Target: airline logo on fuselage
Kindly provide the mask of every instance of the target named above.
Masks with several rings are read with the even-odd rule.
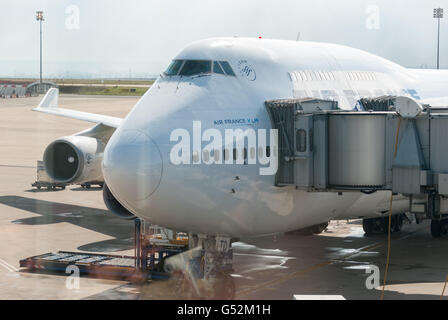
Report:
[[[250,81],[255,81],[256,79],[257,78],[255,69],[249,64],[247,60],[239,60],[237,64],[238,69],[240,74],[243,78],[245,78]]]
[[[257,118],[236,118],[232,119],[217,119],[213,121],[214,125],[254,125],[259,123],[259,119]]]

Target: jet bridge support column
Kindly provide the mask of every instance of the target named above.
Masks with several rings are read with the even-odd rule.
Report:
[[[137,272],[141,272],[143,267],[142,262],[142,236],[141,238],[142,232],[142,222],[140,218],[136,218],[134,221],[134,240],[135,252],[135,267]]]

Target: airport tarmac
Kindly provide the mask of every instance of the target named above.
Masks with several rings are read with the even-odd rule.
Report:
[[[46,146],[53,140],[92,127],[90,123],[32,112],[31,108],[37,105],[42,97],[18,99],[0,99],[0,299],[172,299],[175,293],[168,281],[154,281],[140,286],[123,281],[105,280],[81,277],[79,289],[66,286],[66,275],[32,273],[18,267],[20,259],[57,250],[133,255],[133,222],[122,220],[107,212],[100,188],[82,189],[78,186],[72,186],[62,191],[37,190],[30,187],[36,178],[36,160],[40,160]],[[324,233],[312,236],[290,234],[252,239],[244,239],[234,244],[234,277],[238,299],[293,299],[293,295],[340,295],[347,299],[380,299],[381,288],[367,289],[366,284],[368,266],[373,265],[379,268],[382,280],[387,250],[386,236],[382,234],[364,237],[360,219],[351,221],[333,221]],[[448,257],[445,253],[448,239],[432,239],[429,230],[429,222],[419,224],[404,225],[403,231],[392,235],[391,256],[385,299],[439,299],[444,286],[444,281],[448,272]],[[124,117],[137,101],[138,97],[81,96],[63,95],[59,98],[61,107],[115,116]]]

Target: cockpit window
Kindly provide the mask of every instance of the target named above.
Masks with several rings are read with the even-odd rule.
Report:
[[[235,75],[230,65],[227,61],[220,61],[220,64],[224,70],[226,74],[231,76],[235,76]]]
[[[218,74],[232,76],[236,76],[232,69],[230,65],[227,61],[196,60],[173,60],[167,69],[164,73],[164,75],[169,76],[173,76],[177,75],[184,76],[193,76],[203,74],[209,74],[213,73]]]
[[[225,74],[222,68],[217,61],[214,61],[213,69],[213,73],[221,74]]]
[[[170,76],[177,75],[181,66],[182,66],[183,62],[183,60],[173,60],[165,72],[165,75]]]
[[[191,76],[200,74],[211,73],[211,61],[203,60],[187,60],[182,68],[182,69],[179,74],[182,76]]]

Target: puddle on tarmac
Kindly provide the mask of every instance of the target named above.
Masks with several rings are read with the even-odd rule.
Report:
[[[242,275],[246,278],[248,273],[259,271],[287,269],[285,265],[288,261],[296,258],[287,256],[288,252],[278,249],[268,249],[260,248],[256,246],[241,242],[237,242],[232,244],[234,251],[234,255],[240,260],[244,260],[244,263],[238,264],[244,267],[238,270],[238,274]]]
[[[364,264],[351,266],[343,267],[343,269],[350,270],[364,270],[371,269],[370,264],[366,264],[368,263]]]
[[[350,230],[351,231],[347,234],[342,235],[342,237],[360,238],[363,238],[365,234],[365,233],[362,227],[351,227]]]
[[[59,213],[55,215],[58,216],[63,217],[74,218],[80,218],[84,217],[81,215],[70,213]]]
[[[242,242],[236,242],[231,244],[234,251],[240,252],[244,252],[248,253],[249,252],[255,254],[276,255],[286,255],[287,253],[288,252],[278,249],[266,249],[260,248],[254,245],[249,244]]]
[[[365,251],[361,251],[360,249],[348,248],[328,247],[327,250],[331,252],[326,255],[330,259],[340,259],[346,257],[350,257],[350,258],[362,256],[360,257],[373,257],[379,255],[379,252]]]

